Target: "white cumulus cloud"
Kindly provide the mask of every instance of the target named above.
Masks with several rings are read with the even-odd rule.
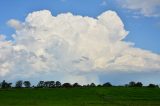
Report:
[[[66,82],[78,82],[82,84],[86,83],[95,82],[99,83],[99,74],[107,72],[117,72],[115,71],[129,72],[157,71],[160,70],[160,55],[152,53],[152,52],[138,48],[135,48],[133,43],[124,41],[124,39],[129,32],[125,30],[124,25],[117,13],[113,11],[107,11],[103,13],[96,18],[88,17],[83,17],[79,15],[74,15],[70,13],[65,13],[54,16],[47,10],[43,10],[31,13],[27,16],[24,22],[15,21],[13,19],[8,22],[10,26],[14,27],[16,31],[13,35],[13,41],[9,41],[5,40],[3,36],[0,37],[0,74],[1,78],[15,79],[22,78],[45,78],[50,80],[54,79]]]
[[[22,28],[22,25],[20,21],[14,19],[10,19],[12,20],[9,20],[7,24],[12,27],[16,29],[17,29],[17,30]]]

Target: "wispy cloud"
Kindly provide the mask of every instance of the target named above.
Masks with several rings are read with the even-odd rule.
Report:
[[[66,2],[68,0],[61,0],[61,2]]]
[[[135,12],[148,17],[159,17],[160,15],[159,8],[160,10],[160,0],[117,0],[120,5],[124,8],[131,10],[133,10]]]
[[[102,6],[106,6],[107,4],[107,0],[103,0],[100,5]]]

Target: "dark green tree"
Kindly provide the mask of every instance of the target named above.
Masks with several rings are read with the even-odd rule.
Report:
[[[65,83],[61,86],[67,88],[69,88],[73,86],[69,83]]]
[[[22,88],[23,84],[23,82],[24,81],[21,80],[17,81],[15,87],[18,88]]]
[[[43,81],[39,81],[37,85],[38,88],[44,88],[45,86],[45,82]]]
[[[131,87],[135,87],[136,83],[133,81],[129,82],[129,85],[127,86]]]
[[[6,88],[7,83],[6,82],[4,79],[1,84],[1,88]]]
[[[24,81],[23,83],[26,88],[30,88],[31,86],[31,85],[30,81]]]
[[[45,81],[44,83],[44,87],[47,88],[51,87],[50,86],[50,81]]]
[[[73,87],[81,87],[81,85],[77,83],[75,83],[74,82]]]
[[[144,85],[140,82],[138,82],[134,85],[137,87],[142,87]]]
[[[153,84],[149,84],[148,87],[151,88],[158,88],[160,86]]]
[[[97,86],[97,87],[101,87],[104,86],[100,84],[98,85]]]
[[[104,82],[103,87],[111,87],[113,85],[109,82],[105,83]]]
[[[57,87],[61,87],[61,82],[60,81],[56,81],[55,87],[56,86]]]
[[[97,86],[93,83],[92,83],[88,86],[93,87]]]
[[[55,81],[50,81],[50,88],[54,88],[55,86]]]
[[[12,83],[7,83],[4,79],[0,84],[0,88],[4,88],[2,89],[7,88],[11,88]]]

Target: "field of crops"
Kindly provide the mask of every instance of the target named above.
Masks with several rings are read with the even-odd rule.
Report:
[[[43,89],[16,89],[0,90],[0,106],[160,106],[160,89],[158,88],[135,88],[115,87],[105,87],[107,88],[101,87],[95,87],[90,88],[63,88]]]

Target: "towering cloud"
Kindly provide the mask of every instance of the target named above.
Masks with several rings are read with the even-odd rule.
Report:
[[[21,22],[12,19],[7,23],[11,26],[16,30],[12,41],[7,41],[2,35],[0,38],[0,74],[1,78],[15,79],[20,78],[44,78],[52,80],[55,79],[63,81],[76,82],[82,83],[99,82],[99,76],[101,73],[110,72],[128,71],[131,72],[156,71],[160,70],[160,55],[138,48],[135,48],[133,43],[124,41],[124,39],[128,33],[124,28],[124,24],[116,13],[112,11],[106,11],[96,18],[78,16],[68,13],[60,14],[56,16],[52,16],[51,12],[47,10],[44,10],[31,13],[26,17],[25,22]]]

